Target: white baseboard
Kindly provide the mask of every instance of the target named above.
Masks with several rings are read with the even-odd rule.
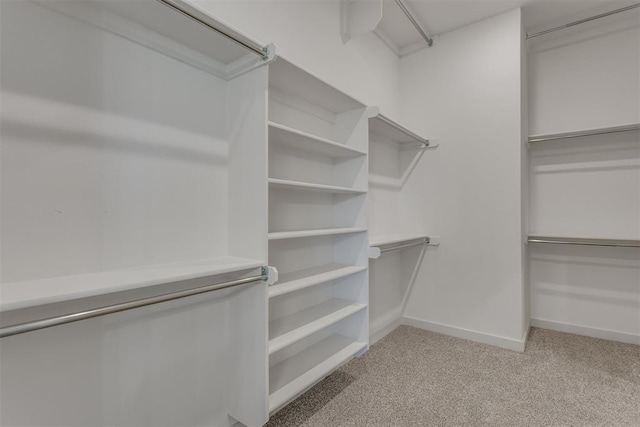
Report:
[[[447,325],[406,316],[402,317],[402,324],[456,337],[495,346],[518,352],[524,352],[526,342],[524,338],[519,340],[504,337]]]
[[[631,344],[640,345],[640,335],[636,335],[622,332],[583,326],[560,322],[534,318],[531,318],[531,326],[535,327],[580,335]]]
[[[522,339],[522,341],[526,348],[526,345],[531,327],[531,318],[527,319],[525,327],[523,330]]]

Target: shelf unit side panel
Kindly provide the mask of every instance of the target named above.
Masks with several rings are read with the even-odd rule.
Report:
[[[233,255],[266,260],[268,250],[267,243],[268,223],[266,215],[268,204],[267,166],[268,162],[267,143],[267,94],[268,71],[267,67],[261,67],[228,82],[226,107],[229,148],[229,237],[229,252]]]

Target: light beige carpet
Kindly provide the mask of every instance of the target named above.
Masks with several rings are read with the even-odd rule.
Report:
[[[535,328],[531,329],[525,353],[518,353],[405,326],[401,326],[374,345],[363,357],[354,359],[272,417],[267,426],[587,426],[640,426],[640,347]]]

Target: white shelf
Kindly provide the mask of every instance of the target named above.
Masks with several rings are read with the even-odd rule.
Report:
[[[365,105],[335,88],[331,85],[316,77],[299,66],[285,59],[280,55],[270,66],[269,79],[269,86],[273,87],[287,93],[293,93],[307,100],[313,104],[321,107],[336,114],[366,107]]]
[[[123,37],[223,78],[228,79],[251,64],[265,64],[258,54],[225,36],[221,32],[226,33],[260,52],[265,48],[229,26],[214,18],[191,1],[174,0],[171,7],[157,0],[120,1],[95,0],[90,2],[41,2],[48,8],[54,9],[79,20],[107,30]]]
[[[394,234],[375,236],[370,236],[369,241],[369,247],[382,246],[392,244],[408,242],[415,240],[424,239],[430,236],[425,234],[413,233],[408,233],[404,234]]]
[[[377,135],[381,141],[399,143],[397,144],[411,143],[428,144],[429,142],[428,138],[423,137],[415,133],[394,121],[380,114],[369,119],[369,131],[370,135]]]
[[[327,185],[294,181],[281,179],[270,178],[269,183],[271,187],[295,190],[303,190],[314,191],[338,194],[365,194],[368,190],[364,190],[346,187]]]
[[[311,134],[277,123],[269,121],[269,138],[270,144],[273,143],[279,144],[334,158],[351,158],[366,155],[366,152]]]
[[[347,300],[339,299],[332,299],[310,307],[288,316],[270,322],[269,327],[269,355],[280,350],[346,318],[366,308],[367,304],[356,303]]]
[[[332,335],[274,366],[270,370],[269,380],[270,384],[269,411],[273,412],[307,389],[367,347],[367,343],[350,339],[340,335]]]
[[[346,234],[365,232],[367,228],[334,228],[330,229],[319,229],[295,231],[277,232],[273,232],[269,233],[269,240],[278,240],[299,238],[321,236],[326,236]]]
[[[322,266],[306,269],[284,274],[280,274],[280,279],[278,283],[269,288],[269,299],[277,296],[304,289],[313,286],[355,274],[366,270],[366,267],[356,266],[347,266],[340,264],[330,264]]]
[[[212,276],[246,270],[267,265],[264,261],[232,257],[221,257],[168,264],[144,266],[128,269],[83,274],[50,278],[37,280],[6,283],[0,285],[1,295],[0,312],[94,296],[135,289],[191,279]]]
[[[640,124],[627,124],[629,125],[606,127],[583,130],[549,134],[544,134],[532,135],[527,138],[529,143],[541,142],[564,139],[584,137],[615,133],[623,132],[640,131]]]

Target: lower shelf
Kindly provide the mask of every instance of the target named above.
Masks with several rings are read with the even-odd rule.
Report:
[[[304,350],[272,367],[270,371],[270,381],[269,411],[273,412],[307,389],[354,356],[359,352],[367,347],[367,343],[362,341],[355,341],[340,335],[333,335],[320,341]]]
[[[270,322],[269,327],[269,355],[280,350],[346,318],[365,309],[368,306],[365,304],[334,298],[300,311],[291,315]]]

